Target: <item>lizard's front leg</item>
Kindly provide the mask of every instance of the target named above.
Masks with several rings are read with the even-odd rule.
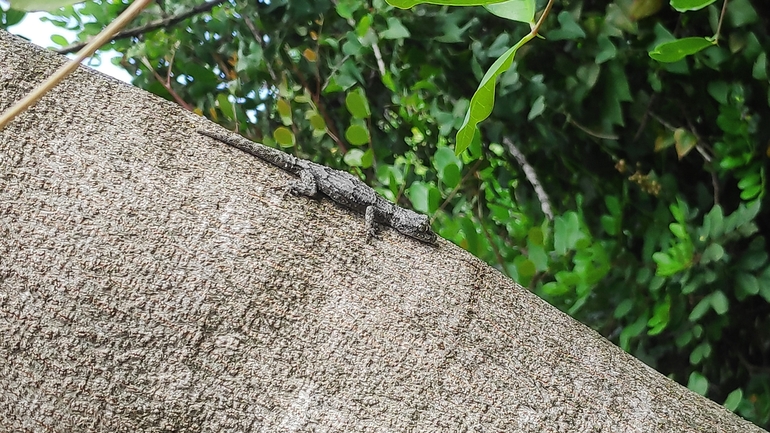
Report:
[[[318,192],[318,188],[316,180],[311,171],[306,169],[299,173],[300,179],[289,184],[291,193],[298,195],[303,195],[311,197],[315,197]]]
[[[372,238],[377,237],[379,230],[379,225],[377,221],[382,219],[381,216],[382,216],[381,211],[376,208],[377,207],[372,205],[366,207],[365,214],[365,219],[366,241],[369,242]]]

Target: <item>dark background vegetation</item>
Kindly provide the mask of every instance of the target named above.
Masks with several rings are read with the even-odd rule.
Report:
[[[770,133],[770,85],[767,62],[770,7],[765,0],[728,0],[718,45],[673,64],[657,63],[647,53],[659,43],[674,38],[715,35],[724,0],[699,11],[680,14],[659,0],[557,1],[542,30],[545,39],[534,39],[517,53],[513,67],[500,78],[494,110],[467,152],[454,156],[454,137],[480,79],[495,59],[530,30],[526,25],[504,20],[479,7],[447,8],[426,5],[407,10],[394,9],[382,1],[218,1],[216,6],[190,0],[168,1],[147,10],[131,27],[146,27],[107,46],[125,55],[120,62],[134,77],[132,83],[200,113],[259,142],[282,146],[300,156],[356,173],[392,200],[434,216],[436,232],[482,259],[667,376],[712,399],[761,426],[770,428],[770,272],[766,239],[770,231],[766,191]],[[96,33],[127,4],[90,2],[80,9],[66,8],[54,13],[53,22],[79,32],[79,41]],[[4,28],[15,23],[20,14],[12,11],[0,15]]]

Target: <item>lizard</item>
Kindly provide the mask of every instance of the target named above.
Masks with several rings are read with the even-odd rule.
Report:
[[[233,132],[223,129],[213,130],[199,127],[198,133],[236,148],[299,177],[288,185],[289,191],[295,195],[302,195],[314,198],[322,194],[335,202],[365,216],[366,241],[376,236],[379,230],[379,225],[389,226],[401,233],[425,243],[433,245],[437,244],[437,234],[432,230],[428,216],[394,205],[352,174],[299,158],[281,151],[249,140]]]

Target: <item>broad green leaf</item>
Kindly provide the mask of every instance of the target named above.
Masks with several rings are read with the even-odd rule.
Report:
[[[709,212],[704,219],[708,219],[710,228],[709,232],[709,236],[713,239],[720,237],[724,232],[724,217],[722,209],[720,205],[715,205]]]
[[[346,107],[353,117],[360,119],[368,118],[371,114],[368,102],[362,88],[356,88],[356,89],[348,93],[345,100]]]
[[[662,6],[662,0],[635,0],[631,6],[629,13],[630,18],[637,21],[646,17],[651,16],[658,12]]]
[[[680,160],[686,156],[697,144],[697,139],[695,135],[688,131],[682,128],[677,128],[673,134],[676,146],[677,155]]]
[[[724,255],[724,250],[722,246],[716,243],[712,243],[705,249],[701,257],[701,263],[706,264],[711,262],[720,260]]]
[[[423,213],[430,214],[434,213],[440,204],[441,198],[441,194],[433,184],[418,181],[413,183],[408,190],[408,196],[415,210]]]
[[[739,289],[750,295],[755,295],[759,293],[760,289],[759,282],[756,277],[752,274],[743,272],[739,272],[736,277],[736,283]]]
[[[646,329],[648,319],[646,315],[642,315],[632,324],[625,327],[621,332],[619,338],[619,342],[622,349],[627,351],[630,350],[630,339],[639,335]]]
[[[84,2],[84,0],[10,0],[10,8],[21,11],[52,11],[61,7]]]
[[[320,131],[325,132],[326,130],[326,123],[324,119],[321,115],[316,112],[312,112],[312,114],[308,118],[309,121],[315,132],[316,131]]]
[[[743,396],[742,388],[738,388],[730,393],[725,400],[724,404],[725,408],[731,411],[735,411],[742,400]]]
[[[479,248],[481,244],[481,238],[478,232],[477,226],[471,217],[466,216],[460,221],[464,238],[463,247],[468,251],[475,254],[479,253]]]
[[[277,100],[277,109],[280,116],[282,122],[284,126],[288,126],[292,124],[292,113],[290,104],[284,99],[282,98]],[[219,105],[222,107],[222,104]]]
[[[648,335],[656,335],[663,331],[668,324],[670,316],[670,297],[666,297],[662,302],[656,305],[653,315],[648,321],[647,324],[651,329],[648,331]]]
[[[710,302],[714,310],[717,314],[722,315],[728,311],[729,307],[729,300],[722,291],[718,290],[711,295]]]
[[[364,151],[360,149],[354,148],[351,149],[344,155],[343,160],[348,166],[355,167],[359,167],[363,166]]]
[[[13,9],[9,9],[3,13],[0,10],[0,24],[7,28],[16,24],[20,22],[26,16],[25,12]]]
[[[687,387],[691,390],[701,395],[705,396],[708,389],[708,379],[699,373],[697,372],[692,372],[689,377]]]
[[[617,306],[613,314],[616,319],[624,318],[633,308],[634,304],[634,299],[625,299]]]
[[[558,16],[557,19],[560,25],[560,28],[552,30],[547,33],[547,39],[552,41],[561,40],[573,40],[587,37],[586,36],[585,32],[575,20],[573,16],[567,11],[561,11]]]
[[[699,364],[704,358],[708,358],[711,353],[711,345],[707,342],[703,342],[694,349],[691,353],[689,358],[690,364],[695,365]]]
[[[665,63],[670,63],[678,61],[689,55],[694,54],[710,46],[714,45],[713,41],[707,38],[701,37],[691,37],[662,43],[649,53],[650,57],[657,61]]]
[[[489,4],[484,6],[491,13],[500,17],[515,21],[530,23],[534,21],[534,19],[536,4],[535,0],[510,0],[502,3]]]
[[[510,67],[514,57],[519,48],[530,39],[524,38],[508,50],[496,60],[483,77],[478,88],[472,97],[469,109],[466,114],[464,121],[456,136],[456,146],[455,153],[459,155],[469,147],[475,135],[478,123],[487,118],[491,113],[494,105],[496,78]]]
[[[767,69],[767,57],[765,52],[762,52],[757,58],[752,69],[752,75],[754,79],[761,80],[765,80],[768,78]]]
[[[540,115],[545,110],[544,96],[540,95],[534,102],[532,106],[528,115],[527,120],[530,121]]]
[[[550,282],[543,285],[543,289],[544,293],[550,296],[556,297],[561,296],[566,294],[570,291],[569,287],[559,282]]]
[[[517,269],[520,277],[526,278],[530,277],[536,273],[536,266],[531,260],[527,259],[517,263]],[[569,288],[562,286],[568,290]]]
[[[351,144],[356,145],[361,145],[369,143],[369,133],[368,129],[360,125],[355,124],[349,126],[345,132],[345,137]]]
[[[598,45],[600,49],[596,56],[595,61],[596,64],[600,64],[605,62],[615,57],[617,53],[617,49],[610,39],[605,35],[600,35],[597,40]]]
[[[676,223],[672,223],[668,225],[673,235],[680,239],[688,239],[689,235],[687,234],[686,230],[682,224]]]
[[[50,38],[52,42],[53,42],[59,46],[63,47],[68,45],[69,43],[65,37],[61,35],[57,34],[53,34]]]
[[[386,0],[388,4],[399,8],[406,9],[410,8],[418,4],[432,4],[450,6],[481,6],[498,3],[506,2],[508,0],[429,0],[425,1],[421,0]]]
[[[451,149],[447,147],[439,147],[434,154],[433,160],[433,164],[437,171],[441,172],[448,166],[452,165],[457,166],[461,165],[461,162]]]
[[[399,19],[394,17],[388,17],[387,20],[388,25],[388,29],[380,32],[379,36],[383,39],[402,39],[410,37],[410,33],[407,28],[403,25]]]
[[[671,0],[671,6],[679,12],[682,12],[699,10],[715,2],[717,0]]]
[[[461,173],[458,165],[449,164],[444,169],[439,172],[439,177],[448,187],[453,188],[459,183],[461,178]]]
[[[574,249],[578,241],[586,237],[580,230],[580,224],[577,213],[570,211],[563,215],[555,218],[554,225],[554,251],[560,255],[565,255],[568,250]]]
[[[273,135],[274,140],[282,147],[291,147],[295,145],[295,137],[293,133],[288,128],[284,127],[279,127],[274,130]]]
[[[693,309],[690,314],[688,318],[690,322],[695,322],[705,315],[709,311],[711,297],[710,295],[703,298]]]

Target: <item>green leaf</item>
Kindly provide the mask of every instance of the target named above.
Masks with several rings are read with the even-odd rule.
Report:
[[[710,300],[711,305],[716,313],[720,315],[724,314],[728,311],[729,307],[729,300],[722,291],[718,290],[711,295]]]
[[[619,337],[619,341],[620,345],[623,350],[629,351],[630,347],[630,339],[635,337],[639,335],[646,329],[647,325],[647,319],[646,315],[642,315],[632,324],[625,327],[621,332]]]
[[[355,124],[350,126],[346,129],[345,134],[346,140],[348,140],[351,144],[356,145],[361,145],[369,143],[369,133],[368,129],[360,125]]]
[[[613,314],[616,319],[624,318],[632,309],[635,303],[634,299],[625,299],[617,306]]]
[[[708,389],[708,380],[704,376],[697,372],[692,372],[689,377],[687,387],[691,390],[701,395],[705,396]]]
[[[711,306],[710,301],[711,297],[710,295],[705,297],[694,307],[689,316],[688,321],[695,322],[706,314]]]
[[[361,88],[356,88],[356,89],[348,93],[345,99],[346,108],[355,118],[362,119],[368,118],[371,114],[367,98]]]
[[[586,34],[571,14],[567,11],[561,11],[558,16],[557,19],[561,27],[559,28],[548,32],[546,36],[550,41],[565,40],[573,40],[586,37]]]
[[[743,393],[741,387],[733,391],[729,394],[725,400],[724,404],[725,408],[731,411],[735,411],[738,407],[741,402],[743,397]]]
[[[709,232],[709,236],[713,239],[720,237],[724,232],[724,217],[722,209],[720,205],[715,205],[704,218],[704,220],[708,220],[710,229]]]
[[[658,304],[656,306],[652,317],[648,320],[647,325],[651,328],[648,332],[648,335],[656,335],[663,331],[667,327],[670,316],[670,297],[666,297]]]
[[[574,249],[578,241],[586,237],[580,230],[580,224],[577,213],[570,211],[562,215],[556,217],[554,223],[554,251],[558,254],[564,256],[569,249]]]
[[[431,4],[451,6],[480,6],[505,2],[508,0],[426,0],[428,1],[420,0],[386,0],[388,4],[399,8],[406,9],[410,8],[418,4]]]
[[[736,277],[736,283],[738,287],[744,292],[749,295],[755,295],[759,293],[760,289],[759,283],[757,279],[754,275],[747,273],[743,272],[739,272]]]
[[[57,34],[53,34],[50,38],[52,42],[53,42],[59,46],[63,47],[68,45],[69,43],[65,37],[61,35]]]
[[[543,291],[546,295],[556,297],[562,296],[570,292],[570,288],[569,287],[559,282],[549,282],[543,285]]]
[[[20,22],[26,16],[25,12],[12,9],[8,9],[6,12],[0,11],[0,25],[7,29],[7,28],[16,24]]]
[[[444,170],[448,166],[452,165],[457,166],[461,165],[461,162],[451,149],[447,147],[439,147],[436,151],[433,158],[433,164],[437,171],[440,172]]]
[[[454,188],[459,183],[461,178],[461,174],[460,169],[458,165],[447,165],[444,169],[439,172],[439,176],[441,180],[445,183],[448,188]]]
[[[378,35],[383,39],[402,39],[410,37],[410,33],[407,28],[403,26],[403,25],[399,19],[394,17],[388,17],[387,20],[388,25],[388,29],[384,30]]]
[[[408,196],[415,210],[427,214],[433,214],[438,207],[441,199],[441,195],[434,185],[420,181],[412,183],[408,190]]]
[[[682,128],[677,128],[673,134],[676,146],[677,155],[680,160],[686,156],[697,144],[697,139],[695,135],[688,131]]]
[[[292,147],[296,142],[293,134],[290,129],[283,126],[280,126],[273,131],[273,139],[282,147]]]
[[[705,249],[701,257],[701,263],[706,264],[711,262],[720,260],[723,257],[725,252],[723,247],[720,244],[712,243]]]
[[[693,11],[701,9],[715,2],[717,0],[671,0],[671,6],[679,12]]]
[[[713,41],[707,38],[701,37],[691,37],[663,43],[655,47],[653,51],[649,52],[649,56],[654,60],[665,63],[670,63],[678,61],[689,55],[694,54],[710,46],[714,45]]]
[[[363,160],[365,151],[361,150],[362,149],[352,148],[344,155],[343,160],[348,166],[355,167],[362,167],[364,164]]]
[[[597,38],[597,42],[600,50],[597,54],[595,60],[596,64],[600,64],[605,62],[615,57],[617,53],[617,49],[607,35],[601,35]]]
[[[672,233],[675,236],[680,239],[686,239],[690,238],[686,230],[682,224],[676,223],[671,223],[670,225],[669,223],[669,228]]]
[[[754,79],[761,80],[765,80],[768,78],[767,69],[767,57],[765,52],[760,53],[755,62],[752,69],[752,75]]]
[[[694,349],[691,353],[689,358],[690,364],[695,365],[699,364],[702,360],[709,357],[711,353],[711,345],[707,342],[703,342]]]
[[[288,126],[292,124],[292,113],[290,104],[284,99],[282,98],[277,101],[276,107],[279,114],[282,122],[284,126]],[[221,100],[219,106],[224,112],[223,106],[232,104],[223,104]],[[231,108],[231,112],[228,117],[232,119],[233,117]],[[224,94],[220,94],[220,96],[224,96]]]
[[[527,120],[530,121],[538,116],[545,110],[544,96],[542,95],[537,98],[533,104],[527,117]]]
[[[477,124],[488,117],[491,113],[494,105],[496,78],[510,67],[517,50],[529,40],[524,38],[508,50],[496,60],[483,77],[478,88],[472,97],[469,109],[466,114],[464,121],[456,136],[456,148],[455,153],[459,155],[469,147],[476,133]]]
[[[535,8],[536,4],[535,0],[511,0],[501,3],[489,4],[484,6],[490,13],[509,20],[530,23],[534,22]]]

